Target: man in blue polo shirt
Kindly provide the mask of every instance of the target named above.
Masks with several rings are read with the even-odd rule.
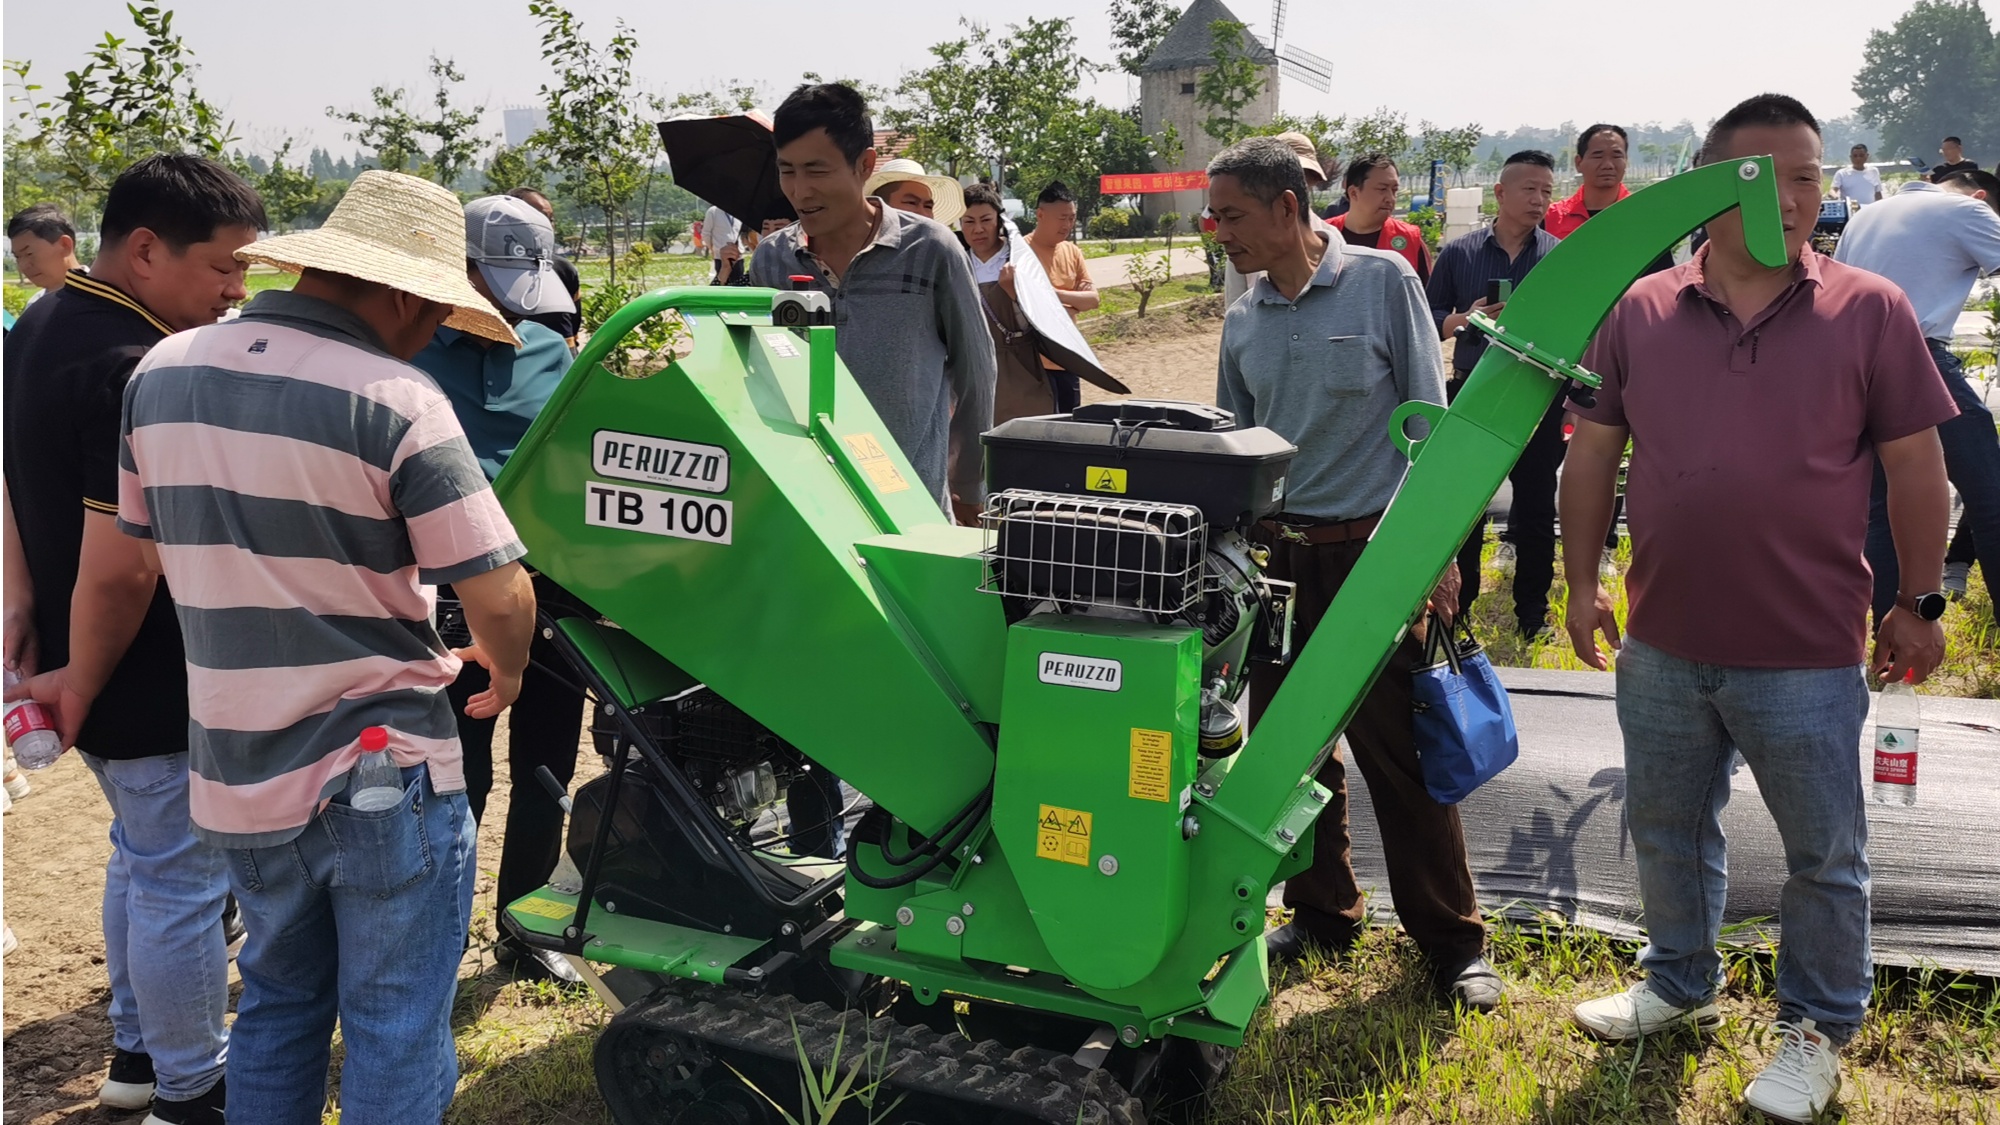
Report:
[[[496,477],[562,379],[573,359],[564,338],[531,317],[575,312],[575,304],[553,269],[555,238],[550,221],[525,200],[496,194],[466,204],[468,275],[472,283],[509,321],[522,343],[517,348],[444,327],[412,362],[439,383],[488,479]],[[500,908],[545,884],[560,859],[563,813],[535,776],[537,767],[546,766],[565,787],[573,777],[582,723],[583,695],[549,670],[562,668],[561,656],[538,635],[510,718],[509,769],[511,787],[496,890]],[[449,690],[464,750],[467,791],[474,818],[482,822],[493,779],[493,741],[497,718],[476,719],[465,715],[466,701],[488,688],[487,670],[470,661]],[[512,944],[503,930],[496,957],[525,977],[577,982],[581,978],[561,956]],[[578,600],[540,574],[533,574],[538,604],[557,612],[564,606],[582,608]]]

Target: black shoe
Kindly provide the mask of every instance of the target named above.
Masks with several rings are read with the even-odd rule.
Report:
[[[1505,985],[1497,972],[1483,956],[1477,956],[1446,971],[1437,972],[1435,979],[1441,998],[1460,1005],[1471,1011],[1489,1013],[1496,1009],[1504,995]]]
[[[152,1111],[141,1125],[225,1125],[225,1108],[226,1098],[225,1081],[219,1077],[214,1086],[197,1097],[183,1101],[155,1100]]]
[[[136,1110],[145,1108],[151,1103],[155,1090],[155,1071],[150,1055],[115,1049],[106,1080],[100,1087],[98,1099],[100,1105],[118,1109]]]
[[[1330,960],[1344,956],[1352,950],[1358,941],[1358,936],[1334,937],[1313,933],[1295,921],[1268,931],[1265,935],[1268,962],[1275,964],[1297,961],[1311,952]]]
[[[238,954],[247,936],[247,929],[243,920],[240,906],[232,893],[227,899],[222,919],[223,931],[227,953],[232,958]]]
[[[495,946],[496,963],[510,967],[515,979],[527,981],[549,980],[559,985],[585,985],[584,978],[566,957],[554,951],[523,946],[504,941]]]

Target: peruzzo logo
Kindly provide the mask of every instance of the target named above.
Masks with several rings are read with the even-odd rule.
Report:
[[[1112,692],[1119,691],[1122,685],[1122,665],[1117,661],[1047,652],[1042,652],[1039,657],[1038,678],[1044,683]]]
[[[728,450],[720,447],[653,436],[598,430],[592,438],[593,471],[595,475],[716,493],[728,490],[730,461]]]

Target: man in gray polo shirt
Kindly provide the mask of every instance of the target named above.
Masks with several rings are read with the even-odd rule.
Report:
[[[773,115],[781,187],[800,220],[763,240],[753,258],[750,280],[758,286],[790,290],[794,276],[829,296],[835,313],[837,352],[932,495],[962,522],[973,522],[983,498],[983,467],[979,435],[990,426],[997,366],[966,252],[947,228],[927,218],[894,209],[866,196],[864,185],[874,170],[873,125],[862,95],[842,84],[807,84],[794,89]]]
[[[1300,448],[1291,466],[1285,511],[1257,529],[1272,551],[1271,576],[1297,583],[1297,643],[1304,645],[1355,564],[1406,471],[1407,461],[1389,440],[1389,416],[1404,401],[1444,402],[1440,345],[1424,294],[1413,268],[1400,255],[1346,244],[1311,222],[1306,181],[1297,157],[1283,141],[1261,136],[1228,147],[1208,167],[1216,239],[1239,273],[1266,273],[1225,315],[1216,400],[1244,426],[1269,426]],[[1502,982],[1483,956],[1484,934],[1458,812],[1431,799],[1421,779],[1413,733],[1412,676],[1425,631],[1420,621],[1403,640],[1344,734],[1370,787],[1398,918],[1427,958],[1441,993],[1471,1009],[1491,1010],[1502,996]],[[1289,880],[1284,894],[1295,920],[1266,936],[1273,957],[1297,957],[1307,946],[1335,952],[1356,942],[1364,924],[1364,904],[1351,867],[1344,767],[1336,745],[1319,777],[1340,798],[1318,822],[1312,867]],[[1286,668],[1259,664],[1252,673],[1252,726],[1284,680]],[[1431,602],[1447,618],[1456,611],[1458,576],[1454,564]]]

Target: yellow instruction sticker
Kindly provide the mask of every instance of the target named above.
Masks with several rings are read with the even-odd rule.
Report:
[[[534,897],[518,901],[509,908],[515,913],[555,919],[565,919],[573,916],[574,908],[571,904],[551,899]]]
[[[1084,866],[1090,865],[1092,820],[1092,813],[1044,804],[1040,806],[1037,837],[1037,857]]]
[[[899,472],[886,450],[872,433],[859,433],[844,436],[843,440],[852,452],[858,465],[870,479],[878,493],[886,494],[909,490],[909,482]]]
[[[1127,470],[1092,466],[1086,468],[1086,490],[1092,492],[1122,494],[1127,493]]]
[[[1163,802],[1171,801],[1171,732],[1132,728],[1130,739],[1130,768],[1128,793],[1131,798]]]

